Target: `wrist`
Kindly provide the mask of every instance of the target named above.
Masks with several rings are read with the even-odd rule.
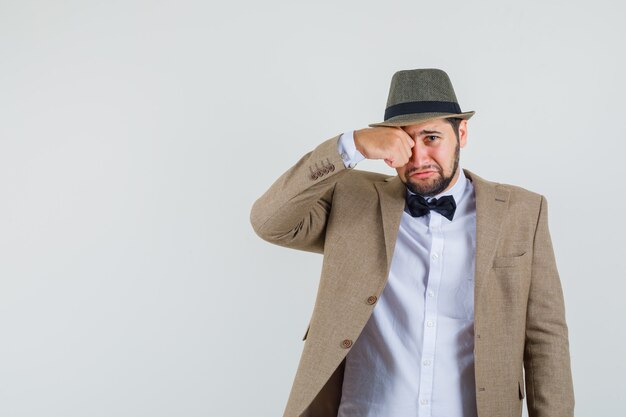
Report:
[[[353,135],[355,147],[356,147],[357,151],[364,155],[365,155],[364,150],[361,143],[362,135],[362,129],[360,130],[355,130]]]

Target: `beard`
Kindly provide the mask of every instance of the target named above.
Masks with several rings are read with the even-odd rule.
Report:
[[[460,153],[460,146],[457,141],[454,158],[452,172],[449,176],[445,176],[442,168],[438,165],[421,167],[420,169],[416,168],[406,171],[406,187],[412,192],[420,195],[424,197],[432,197],[444,191],[448,187],[455,175],[458,169]],[[434,178],[430,178],[423,182],[412,182],[409,175],[415,171],[434,168],[437,172],[434,176]]]

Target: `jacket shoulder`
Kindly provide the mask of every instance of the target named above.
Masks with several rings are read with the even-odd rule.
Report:
[[[465,170],[466,175],[474,182],[475,186],[479,183],[481,188],[491,188],[498,194],[508,196],[509,207],[515,209],[520,209],[525,212],[538,213],[542,201],[546,198],[541,194],[523,187],[517,185],[487,180],[469,171]]]
[[[537,201],[544,197],[540,194],[517,185],[505,183],[497,183],[497,187],[509,191],[511,197],[516,200],[524,200]]]
[[[341,187],[352,188],[356,189],[363,188],[371,189],[373,184],[379,182],[383,182],[396,177],[376,172],[351,169],[337,182]]]

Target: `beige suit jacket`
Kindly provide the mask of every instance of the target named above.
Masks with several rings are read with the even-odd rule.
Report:
[[[290,248],[323,253],[323,265],[316,302],[307,333],[303,351],[284,416],[328,417],[337,415],[342,385],[344,359],[367,322],[386,283],[405,200],[405,188],[399,177],[345,168],[337,150],[337,136],[324,142],[303,157],[287,171],[253,204],[251,222],[256,233],[267,241]],[[486,181],[468,170],[463,170],[475,188],[476,206],[475,320],[475,375],[477,408],[479,417],[521,416],[522,399],[526,397],[530,417],[573,417],[574,400],[563,297],[548,228],[547,205],[545,197],[519,187]]]

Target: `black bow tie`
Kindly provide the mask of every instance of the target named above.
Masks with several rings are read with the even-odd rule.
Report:
[[[456,208],[456,203],[453,196],[449,195],[443,196],[438,199],[433,199],[429,202],[422,196],[415,194],[410,194],[407,198],[407,204],[410,212],[413,217],[419,217],[428,214],[431,209],[439,213],[451,221],[453,218]]]

